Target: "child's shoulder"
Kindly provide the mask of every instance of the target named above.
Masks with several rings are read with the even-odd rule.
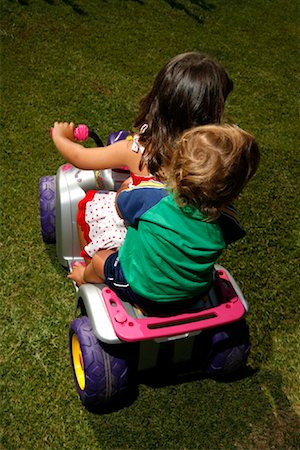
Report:
[[[132,186],[120,192],[117,198],[117,206],[122,216],[131,223],[133,223],[144,214],[158,204],[162,199],[168,195],[165,185],[159,181],[153,180],[143,181],[137,186]]]

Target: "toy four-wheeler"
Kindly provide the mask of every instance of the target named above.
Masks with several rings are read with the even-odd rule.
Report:
[[[162,361],[171,367],[192,362],[208,376],[214,377],[231,375],[245,367],[250,349],[248,328],[245,321],[248,305],[241,291],[232,276],[223,266],[215,265],[214,282],[207,295],[191,307],[173,316],[161,317],[147,316],[133,305],[122,301],[105,284],[85,284],[79,287],[75,286],[76,296],[76,317],[69,328],[69,347],[76,388],[81,400],[86,407],[91,408],[110,405],[119,400],[129,392],[134,381],[134,374],[145,370],[157,368]],[[47,176],[40,179],[40,213],[42,237],[45,243],[56,243],[57,255],[60,262],[68,271],[72,271],[72,264],[76,261],[82,261],[77,233],[77,205],[89,189],[116,190],[129,175],[125,168],[114,170],[92,171],[80,170],[70,164],[64,164],[59,168],[56,176]],[[75,138],[82,141],[91,136],[99,147],[103,145],[98,136],[82,125],[75,130]],[[112,132],[108,139],[107,145],[127,137],[128,131]]]

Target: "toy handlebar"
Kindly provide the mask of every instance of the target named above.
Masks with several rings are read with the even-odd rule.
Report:
[[[88,139],[89,135],[89,130],[87,126],[83,124],[79,124],[74,130],[74,139],[77,141],[84,141]],[[50,133],[52,138],[53,128],[53,127],[51,127]]]
[[[92,138],[98,147],[103,147],[104,145],[102,141],[99,136],[95,132],[90,130],[87,126],[83,124],[79,124],[74,130],[74,137],[75,141],[86,141],[89,137]],[[50,134],[52,138],[53,128],[53,127],[51,127]]]
[[[130,174],[127,166],[124,166],[113,169],[108,169],[98,170],[94,171],[96,179],[96,185],[98,189],[102,189],[112,191],[117,191],[125,180],[129,177]],[[73,136],[75,141],[85,141],[89,138],[93,139],[95,143],[98,147],[104,147],[104,145],[97,133],[91,130],[84,124],[79,124],[75,129],[74,127]],[[111,145],[115,142],[126,139],[129,134],[130,133],[126,131],[122,130],[120,131],[111,133],[107,141],[107,146]],[[50,132],[51,139],[53,134],[53,127],[51,127]],[[80,182],[82,186],[82,179]],[[91,172],[89,171],[82,171],[85,172]]]
[[[89,130],[87,126],[83,124],[79,124],[74,130],[74,139],[80,141],[84,141],[88,139],[89,135]]]

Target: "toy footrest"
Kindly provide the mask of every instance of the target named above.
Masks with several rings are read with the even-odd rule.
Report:
[[[121,340],[129,342],[156,339],[189,334],[189,333],[222,325],[239,320],[245,315],[245,307],[232,285],[227,274],[223,271],[216,271],[216,275],[214,284],[220,296],[220,304],[214,307],[195,312],[184,312],[181,314],[165,317],[150,317],[146,316],[137,318],[130,315],[124,307],[122,302],[112,290],[106,287],[102,290],[102,295],[116,335]]]

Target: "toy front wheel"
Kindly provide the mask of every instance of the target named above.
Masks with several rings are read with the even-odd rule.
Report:
[[[55,243],[56,239],[55,231],[56,227],[56,176],[46,176],[39,179],[39,183],[40,205],[40,218],[42,238],[45,243]]]
[[[127,360],[119,356],[112,350],[112,346],[108,346],[98,340],[94,335],[88,316],[83,316],[74,320],[71,325],[69,331],[69,345],[71,360],[76,388],[82,403],[89,408],[97,408],[108,404],[123,397],[128,390],[129,386],[129,365]],[[118,345],[113,347],[120,347]]]
[[[130,133],[126,130],[121,130],[119,131],[110,133],[109,137],[108,135],[107,144],[105,145],[110,145],[114,143],[119,141],[124,140],[128,137]]]

